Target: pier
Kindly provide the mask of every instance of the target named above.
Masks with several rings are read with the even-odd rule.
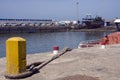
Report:
[[[109,45],[105,48],[107,49],[101,49],[101,47],[100,46],[92,47],[88,48],[74,49],[71,51],[66,53],[57,59],[46,66],[40,70],[40,72],[30,77],[23,79],[24,80],[32,80],[32,79],[36,80],[40,79],[38,80],[62,80],[60,79],[69,76],[73,76],[77,75],[81,76],[85,75],[87,76],[91,76],[98,79],[95,80],[119,80],[120,78],[120,64],[117,62],[120,60],[120,56],[119,52],[120,46],[119,44],[116,45]],[[53,56],[53,53],[51,52],[49,52],[45,54],[35,54],[27,55],[27,64],[33,63],[34,62],[43,61],[49,59]],[[5,58],[1,58],[0,61],[0,79],[3,80],[5,79],[3,73],[4,75],[5,67]],[[92,80],[94,80],[93,78]]]

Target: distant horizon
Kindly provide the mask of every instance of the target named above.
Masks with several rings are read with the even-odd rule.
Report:
[[[102,0],[104,1],[96,0],[91,0],[93,1],[85,0],[53,0],[0,0],[0,10],[1,10],[0,14],[0,18],[15,19],[50,19],[59,21],[64,20],[75,20],[79,19],[80,20],[86,16],[86,14],[91,14],[93,17],[98,16],[102,17],[103,19],[112,20],[110,19],[115,19],[116,17],[120,18],[120,11],[117,9],[120,7],[119,2],[120,4],[120,0]]]

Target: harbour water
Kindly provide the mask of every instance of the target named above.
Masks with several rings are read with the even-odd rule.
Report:
[[[48,33],[28,33],[12,34],[13,33],[9,34],[0,34],[0,57],[5,57],[5,52],[6,54],[5,47],[5,43],[8,38],[13,37],[21,37],[26,39],[27,43],[27,54],[32,54],[37,53],[48,52],[53,50],[53,46],[58,45],[60,48],[61,49],[65,47],[76,48],[77,48],[78,44],[83,41],[90,40],[100,39],[101,38],[107,34],[111,33],[109,32],[50,32]]]

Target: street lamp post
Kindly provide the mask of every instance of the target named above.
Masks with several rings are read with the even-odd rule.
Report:
[[[79,23],[79,2],[77,2],[76,5],[76,15],[78,23]]]

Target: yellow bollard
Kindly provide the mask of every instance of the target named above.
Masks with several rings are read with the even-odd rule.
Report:
[[[6,70],[5,75],[8,76],[12,76],[17,75],[26,71],[26,40],[20,37],[12,37],[14,38],[9,38],[6,42]]]

